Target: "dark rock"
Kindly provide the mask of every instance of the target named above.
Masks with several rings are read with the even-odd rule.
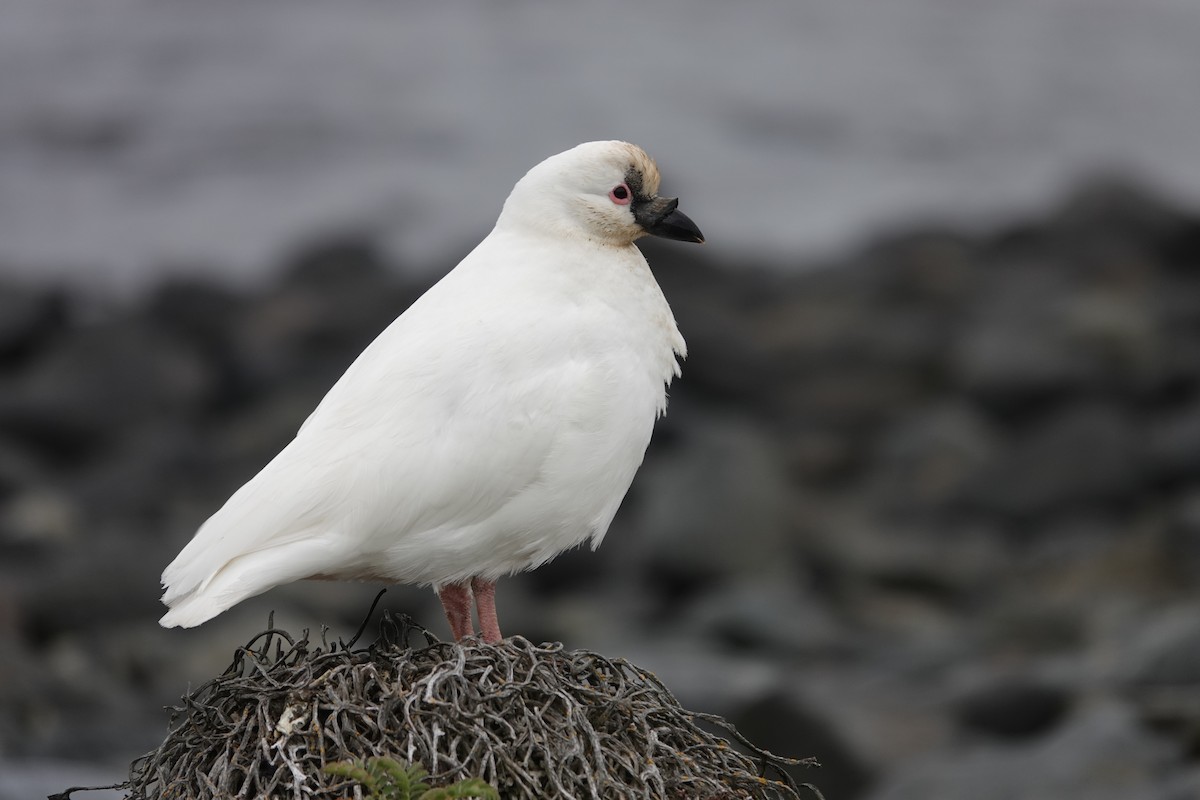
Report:
[[[241,351],[245,344],[238,339],[239,322],[248,311],[249,299],[229,289],[192,279],[177,278],[160,285],[147,300],[144,315],[145,323],[153,329],[163,331],[204,357],[214,375],[209,405],[212,411],[218,414],[245,401],[252,392],[243,369]]]
[[[964,313],[965,326],[955,336],[947,366],[953,384],[991,409],[1010,415],[1088,386],[1091,376],[1085,362],[1078,358],[1061,320],[1063,302],[1073,294],[1073,285],[1063,271],[1041,254],[1031,263],[998,263],[988,269],[985,281]]]
[[[79,539],[81,516],[79,505],[73,497],[65,492],[42,486],[18,493],[0,502],[0,547],[15,545],[62,546]]]
[[[250,299],[227,288],[192,278],[178,277],[169,280],[158,286],[146,300],[146,307],[143,313],[149,325],[169,331],[180,340],[209,345],[215,348],[231,348],[236,344],[232,341],[233,325],[239,313],[245,310]]]
[[[1159,415],[1151,422],[1146,450],[1147,467],[1158,482],[1166,484],[1176,484],[1193,481],[1200,476],[1200,402],[1195,402],[1171,413]]]
[[[1175,571],[1177,576],[1185,586],[1194,586],[1200,578],[1200,491],[1192,489],[1174,500],[1167,508],[1164,526],[1164,539],[1163,546],[1165,558]]]
[[[1064,687],[1015,678],[1000,681],[979,687],[959,698],[955,705],[955,713],[959,723],[967,730],[1007,740],[1017,740],[1037,737],[1050,731],[1060,722],[1071,707],[1072,696]]]
[[[863,441],[870,439],[859,429],[837,430],[818,421],[807,421],[793,418],[781,421],[778,427],[781,454],[788,474],[795,482],[805,486],[818,487],[843,484],[855,478],[864,469],[868,447]]]
[[[1072,190],[1051,223],[1061,242],[1079,246],[1111,248],[1116,245],[1132,246],[1148,251],[1148,255],[1173,261],[1187,252],[1194,256],[1197,249],[1184,249],[1187,244],[1196,242],[1197,222],[1195,216],[1166,201],[1146,186],[1119,175],[1102,175],[1091,178]]]
[[[39,462],[24,449],[0,437],[0,501],[23,489],[47,479],[46,471]]]
[[[1155,275],[1139,262],[1132,268],[1134,276],[1120,275],[1121,270],[1090,270],[1078,275],[1069,262],[1057,261],[1041,251],[1014,261],[1000,259],[988,266],[987,278],[966,313],[967,326],[960,333],[948,366],[954,382],[989,409],[1013,417],[1092,392],[1113,392],[1143,398],[1163,389],[1170,377],[1167,343],[1157,319]]]
[[[712,415],[698,409],[677,408],[675,424],[687,424],[687,435],[655,444],[630,496],[625,521],[639,533],[606,544],[602,554],[623,563],[640,565],[652,585],[660,589],[699,589],[709,579],[788,574],[795,569],[788,557],[795,523],[792,493],[784,481],[777,452],[761,431],[745,420]]]
[[[845,362],[815,371],[801,379],[793,380],[778,393],[776,402],[801,418],[825,425],[836,430],[871,430],[895,421],[925,400],[929,394],[922,377],[904,368],[880,368],[876,365]]]
[[[14,744],[36,732],[39,728],[38,707],[49,700],[44,677],[44,669],[30,647],[21,640],[7,635],[0,638],[0,672],[4,678],[0,683],[0,703],[6,711],[0,718],[0,745],[6,753],[12,751]]]
[[[1088,403],[1063,408],[1019,434],[990,462],[973,473],[962,495],[964,507],[1018,519],[1081,507],[1111,508],[1130,501],[1143,486],[1140,431],[1128,413],[1110,404]]]
[[[160,614],[157,573],[171,558],[170,542],[147,540],[140,537],[115,536],[113,530],[94,526],[88,533],[106,542],[104,548],[63,547],[55,553],[54,580],[40,579],[35,575],[24,581],[20,593],[21,627],[30,641],[48,642],[76,630],[93,628],[102,630],[124,620],[139,620],[151,625]]]
[[[865,271],[873,270],[872,281],[866,288],[867,292],[875,291],[886,301],[922,309],[928,314],[940,311],[954,313],[962,301],[973,291],[980,276],[977,265],[981,255],[980,243],[958,231],[943,229],[927,229],[902,232],[877,239],[861,256]]]
[[[1144,719],[1157,728],[1180,738],[1192,754],[1200,752],[1200,611],[1194,603],[1170,610],[1148,623],[1128,645],[1124,663],[1120,671],[1125,692],[1137,705]]]
[[[776,579],[747,579],[709,591],[690,608],[687,623],[694,627],[698,636],[734,650],[762,651],[774,656],[823,655],[839,654],[854,649],[853,638],[842,624],[834,619],[820,597],[806,593],[794,583]]]
[[[72,461],[123,434],[131,427],[163,415],[186,418],[206,406],[214,391],[214,374],[206,360],[198,353],[145,326],[116,320],[79,329],[73,337],[63,338],[18,379],[11,380],[0,396],[0,432],[49,458],[61,461]]]
[[[780,294],[756,312],[749,334],[766,352],[770,376],[758,381],[757,393],[768,398],[772,411],[782,419],[797,419],[841,430],[875,424],[898,416],[930,390],[946,346],[946,321],[928,309],[870,302],[869,298],[850,292],[826,274],[800,276],[791,291]]]
[[[65,295],[61,291],[50,290],[4,281],[0,286],[0,371],[8,370],[29,358],[67,323],[67,303]]]
[[[818,770],[792,768],[793,777],[799,782],[808,782],[818,786],[825,797],[851,799],[865,796],[876,776],[845,741],[836,726],[813,710],[802,706],[791,694],[774,693],[759,698],[730,714],[729,719],[742,734],[762,748],[778,754],[799,753],[816,758],[821,766]]]
[[[1163,345],[1163,366],[1166,401],[1180,405],[1189,401],[1194,401],[1197,388],[1200,384],[1200,272],[1195,268],[1200,261],[1200,247],[1189,257],[1187,269],[1160,279],[1155,296],[1154,307],[1155,320]]]
[[[1111,702],[1081,711],[1055,733],[1023,744],[1001,748],[989,746],[962,747],[910,760],[885,777],[872,795],[872,800],[926,800],[930,798],[973,798],[980,800],[1122,800],[1132,797],[1153,799],[1169,797],[1163,792],[1182,776],[1179,748],[1144,731],[1124,708]]]
[[[255,385],[276,385],[286,382],[309,381],[328,389],[360,352],[416,299],[426,286],[415,286],[402,282],[390,269],[376,245],[368,240],[351,235],[319,241],[298,250],[285,268],[280,286],[259,299],[234,326],[233,337],[241,344],[242,365]]]
[[[1001,447],[1000,433],[985,416],[967,403],[939,406],[907,415],[882,436],[870,459],[873,469],[865,481],[878,506],[887,513],[905,515],[936,512],[945,509],[962,497],[972,476],[984,469],[997,457]]]
[[[747,270],[754,280],[747,280],[708,263],[679,253],[677,248],[662,249],[652,245],[647,248],[647,256],[688,344],[688,359],[682,364],[686,382],[671,392],[686,392],[724,403],[764,405],[764,388],[775,385],[778,366],[769,348],[753,331],[764,311],[776,298],[768,289],[783,280]]]
[[[838,598],[838,604],[852,610],[856,618],[865,618],[886,629],[913,628],[949,635],[948,627],[956,616],[974,612],[987,595],[1001,583],[1011,563],[996,532],[984,524],[950,524],[932,521],[905,523],[888,514],[850,510],[814,527],[807,544],[813,556],[825,565],[827,590]]]
[[[288,285],[335,292],[344,291],[347,285],[385,283],[390,266],[377,241],[369,235],[348,231],[329,235],[301,245],[295,249],[282,266],[283,282]]]
[[[47,797],[62,792],[64,788],[72,786],[92,787],[113,785],[125,779],[128,769],[104,762],[91,762],[52,757],[43,759],[0,760],[0,800],[23,800]],[[128,797],[128,793],[118,789],[88,790],[87,797],[91,800],[123,800]]]

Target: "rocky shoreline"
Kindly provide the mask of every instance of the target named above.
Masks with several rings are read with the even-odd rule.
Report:
[[[1119,181],[1083,187],[1047,216],[986,233],[928,229],[884,237],[844,257],[797,271],[705,262],[692,249],[654,247],[649,257],[689,343],[690,355],[638,478],[601,551],[569,553],[546,568],[501,583],[499,601],[510,632],[625,657],[656,672],[687,707],[723,714],[767,750],[822,760],[813,780],[830,799],[1182,797],[1200,797],[1200,216]],[[235,648],[264,627],[269,608],[283,627],[354,632],[377,586],[308,583],[276,590],[192,632],[158,629],[157,575],[202,520],[284,443],[352,358],[428,285],[389,260],[366,238],[348,235],[300,249],[269,288],[246,292],[180,278],[132,302],[109,307],[66,290],[0,283],[0,708],[0,800],[122,778],[121,765],[157,744],[166,729],[162,706],[222,669]],[[393,588],[383,602],[438,628],[440,611],[428,591]]]

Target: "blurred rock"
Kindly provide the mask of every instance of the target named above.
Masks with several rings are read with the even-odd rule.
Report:
[[[1156,417],[1151,424],[1146,449],[1147,467],[1156,481],[1167,484],[1200,481],[1200,402],[1195,402],[1185,407]]]
[[[790,556],[793,549],[794,501],[783,476],[778,455],[760,430],[744,420],[707,414],[696,409],[678,408],[674,425],[685,425],[687,433],[658,442],[647,461],[630,501],[630,523],[640,531],[638,536],[624,539],[607,555],[641,565],[653,584],[671,595],[703,589],[703,583],[752,575],[762,577],[795,573]]]
[[[24,800],[47,797],[71,786],[109,786],[124,780],[128,769],[115,762],[107,765],[66,759],[25,759],[10,761],[0,758],[0,800]],[[117,789],[88,791],[88,800],[124,800],[128,793]]]
[[[284,266],[279,285],[247,307],[232,323],[228,336],[236,343],[238,363],[246,380],[259,391],[278,385],[309,386],[323,394],[366,346],[414,300],[426,286],[410,286],[392,277],[379,249],[371,240],[350,234],[314,242],[293,254]]]
[[[0,542],[23,543],[63,544],[77,537],[79,529],[78,509],[72,498],[63,493],[48,489],[35,489],[17,495],[0,503]]]
[[[255,389],[248,384],[242,356],[246,343],[238,339],[238,323],[244,315],[251,312],[252,298],[234,293],[231,289],[202,282],[196,279],[175,278],[159,286],[147,299],[143,314],[146,325],[162,331],[202,356],[214,374],[208,406],[219,414],[245,400]]]
[[[971,478],[989,466],[1000,455],[1001,435],[988,419],[969,404],[961,403],[915,411],[883,434],[871,460],[873,468],[868,480],[868,486],[879,508],[887,513],[911,516],[923,512],[936,512],[957,502],[967,492]]]
[[[186,418],[207,405],[214,391],[214,374],[202,355],[141,324],[115,320],[82,327],[73,336],[62,338],[20,377],[10,378],[0,394],[0,432],[54,460],[70,461],[93,454],[145,420],[168,415]]]
[[[25,449],[0,437],[0,500],[10,496],[24,488],[33,486],[48,479],[47,470]]]
[[[954,705],[958,721],[967,730],[1007,740],[1016,740],[1034,738],[1051,730],[1066,714],[1072,702],[1071,694],[1064,687],[1018,678],[997,681],[974,689],[960,697]]]
[[[45,290],[0,280],[0,372],[9,370],[29,358],[66,324],[67,304],[63,291]]]
[[[88,539],[77,539],[57,550],[52,564],[55,580],[46,580],[44,574],[30,574],[19,580],[22,609],[22,628],[31,640],[43,643],[70,636],[76,632],[93,628],[104,630],[122,620],[133,619],[152,625],[159,615],[157,600],[160,591],[157,575],[170,558],[165,542],[146,541],[141,537],[123,537],[116,529],[97,526],[88,530]]]
[[[1013,436],[1010,443],[994,459],[978,468],[969,479],[969,487],[962,492],[962,501],[967,507],[987,513],[1016,518],[1027,518],[1079,507],[1109,507],[1129,502],[1144,485],[1140,431],[1128,412],[1110,403],[1082,402],[1061,409]]]
[[[830,616],[819,597],[804,594],[795,584],[764,576],[743,579],[731,585],[723,585],[703,595],[693,606],[686,624],[694,627],[697,638],[735,650],[746,650],[760,653],[767,657],[828,656],[854,650],[853,636],[836,620]]]
[[[860,619],[886,629],[903,628],[950,636],[956,616],[978,609],[989,593],[1002,583],[1012,562],[995,530],[985,525],[954,525],[916,521],[909,523],[892,519],[891,515],[846,511],[815,531],[809,545],[830,573],[826,578],[844,608]]]
[[[1168,508],[1164,525],[1164,556],[1176,571],[1176,576],[1184,581],[1186,585],[1193,586],[1200,582],[1200,488],[1193,488],[1179,496]]]
[[[505,631],[600,649],[654,667],[686,704],[741,718],[748,734],[784,755],[824,754],[826,768],[802,774],[831,798],[995,797],[1183,799],[1199,789],[1200,620],[1200,218],[1126,182],[1104,180],[1082,187],[1057,210],[995,232],[966,234],[933,226],[883,236],[839,257],[793,265],[717,264],[686,248],[650,245],[652,263],[691,349],[639,474],[601,550],[581,549],[500,586]],[[0,706],[0,759],[126,761],[162,736],[161,705],[226,667],[233,648],[260,631],[273,609],[277,625],[350,638],[370,605],[374,585],[299,583],[250,599],[197,630],[160,630],[159,573],[204,519],[281,448],[352,360],[429,282],[401,271],[369,237],[352,231],[309,241],[280,261],[272,285],[238,290],[179,278],[121,306],[5,282],[0,289]],[[442,613],[428,588],[389,591],[382,604],[442,631]]]
[[[837,727],[809,708],[802,707],[791,694],[773,694],[762,697],[731,714],[729,719],[739,731],[758,746],[775,753],[796,747],[816,758],[821,766],[817,770],[793,768],[793,777],[799,782],[811,782],[819,786],[823,795],[831,797],[861,797],[876,778],[870,770],[843,741]]]
[[[1118,174],[1095,175],[1084,181],[1071,192],[1050,222],[1062,242],[1081,248],[1111,248],[1119,244],[1138,247],[1149,255],[1170,260],[1188,246],[1200,247],[1200,239],[1195,238],[1198,229],[1196,216],[1170,204],[1148,187]],[[1191,250],[1189,255],[1195,255],[1196,250]]]
[[[1174,609],[1149,623],[1128,645],[1121,671],[1124,690],[1135,702],[1144,719],[1157,729],[1179,738],[1190,753],[1200,752],[1200,606],[1193,604]]]
[[[1127,711],[1112,703],[1084,710],[1053,736],[1022,745],[1003,748],[972,746],[935,754],[899,767],[869,797],[873,800],[925,800],[929,798],[975,798],[979,800],[1121,800],[1132,797],[1168,800],[1163,786],[1185,773],[1178,748],[1151,735],[1139,727]]]
[[[655,276],[667,297],[680,329],[684,331],[689,353],[684,368],[695,391],[724,404],[761,406],[777,381],[775,374],[781,367],[770,347],[754,331],[758,318],[772,302],[771,290],[780,280],[771,273],[746,268],[753,279],[748,280],[674,247],[663,247],[661,243],[646,242],[645,252],[652,265]]]

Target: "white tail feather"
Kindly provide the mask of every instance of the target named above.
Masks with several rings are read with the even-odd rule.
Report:
[[[194,627],[216,616],[241,601],[280,585],[320,574],[336,558],[330,545],[330,537],[320,535],[316,538],[289,542],[234,557],[188,593],[173,592],[169,587],[162,600],[171,608],[159,621],[163,627]]]

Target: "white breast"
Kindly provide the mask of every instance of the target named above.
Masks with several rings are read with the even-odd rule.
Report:
[[[540,243],[490,238],[448,278],[448,285],[430,292],[369,349],[312,417],[305,434],[344,425],[367,385],[389,397],[369,404],[384,416],[358,422],[364,430],[393,432],[392,447],[366,442],[359,454],[360,481],[371,484],[370,506],[349,510],[343,534],[358,543],[357,555],[338,577],[371,576],[413,583],[445,583],[477,576],[492,578],[535,566],[590,537],[595,545],[602,539],[643,458],[655,419],[665,407],[666,385],[678,370],[675,354],[685,348],[665,300],[638,250],[604,248],[605,268],[597,270],[595,249],[585,242],[564,262],[561,242],[555,249],[558,267],[550,274],[538,267]],[[515,265],[499,270],[488,256],[492,246],[523,258]],[[404,370],[394,371],[393,342],[405,344]],[[408,384],[439,387],[436,392],[406,393]],[[425,332],[415,343],[415,329]]]

